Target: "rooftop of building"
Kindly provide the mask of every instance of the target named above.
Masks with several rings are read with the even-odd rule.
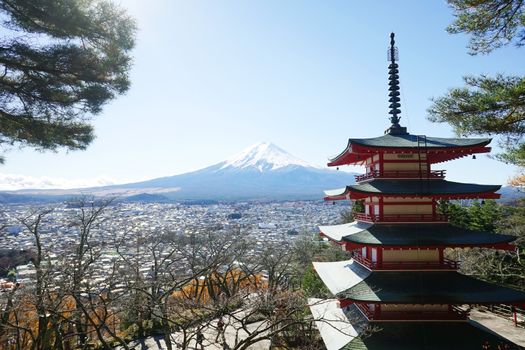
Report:
[[[470,304],[503,303],[510,304],[525,303],[525,292],[516,290],[482,281],[453,271],[393,271],[377,272],[372,271],[366,278],[348,289],[337,294],[338,298],[344,298],[356,301],[404,304]]]
[[[329,200],[346,199],[348,195],[351,199],[365,198],[371,195],[404,196],[438,196],[451,199],[456,198],[470,198],[470,195],[476,195],[475,198],[499,198],[499,194],[493,193],[500,189],[501,185],[482,185],[478,184],[454,182],[445,180],[432,180],[410,179],[406,180],[378,179],[374,179],[370,181],[346,186],[346,188],[325,191],[325,199]]]
[[[514,241],[516,237],[511,235],[497,234],[489,232],[478,231],[474,231],[454,226],[448,223],[440,224],[427,224],[423,223],[405,224],[376,224],[353,221],[355,222],[340,225],[322,226],[319,227],[320,231],[326,236],[335,241],[342,241],[362,245],[401,246],[445,246],[449,247],[472,246],[486,246],[504,244]]]

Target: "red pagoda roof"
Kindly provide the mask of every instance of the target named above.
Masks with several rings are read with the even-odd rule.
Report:
[[[453,271],[394,271],[379,272],[373,271],[360,282],[353,281],[353,286],[344,291],[337,293],[338,298],[371,303],[378,302],[382,303],[411,304],[489,304],[493,303],[520,304],[525,303],[525,292],[516,290],[482,281]],[[330,281],[324,278],[325,285]]]
[[[373,323],[381,331],[373,332],[370,336],[360,337],[356,337],[340,350],[432,350],[440,349],[455,350],[482,350],[484,345],[489,344],[491,349],[495,349],[502,344],[507,344],[509,349],[522,349],[519,346],[512,343],[506,339],[478,324],[474,322],[452,322],[383,322]],[[354,314],[347,316],[350,318],[355,318]]]
[[[374,154],[383,153],[405,153],[426,152],[430,163],[438,163],[458,158],[477,153],[485,153],[490,152],[490,147],[485,147],[491,142],[491,138],[471,138],[467,139],[455,138],[445,138],[429,137],[407,134],[388,134],[375,138],[357,139],[359,138],[349,139],[346,149],[341,153],[329,161],[328,166],[334,166],[359,163]]]
[[[314,269],[330,292],[339,299],[347,299],[352,301],[374,303],[419,304],[479,304],[492,303],[523,304],[525,300],[525,292],[516,290],[482,281],[472,277],[464,275],[454,271],[378,271],[370,270],[353,259],[344,261],[330,262],[313,262]]]
[[[454,182],[443,180],[401,180],[375,179],[368,182],[347,186],[344,188],[325,191],[325,200],[335,200],[362,199],[371,196],[408,197],[417,197],[424,196],[443,199],[490,198],[497,199],[501,194],[494,193],[502,187],[499,185],[484,185]]]
[[[337,242],[344,242],[359,246],[407,247],[418,246],[475,247],[493,247],[499,249],[510,249],[514,247],[508,243],[515,241],[517,237],[512,235],[507,235],[481,231],[474,231],[454,226],[450,224],[430,224],[426,223],[406,224],[375,224],[356,221],[346,224],[326,226],[318,226],[323,235]]]
[[[491,345],[494,350],[498,344],[508,344],[511,349],[520,349],[520,347],[501,337],[475,322],[438,321],[432,322],[373,322],[374,327],[379,331],[369,332],[369,322],[358,309],[355,305],[351,305],[344,309],[339,308],[339,301],[332,299],[325,300],[315,299],[308,299],[309,305],[327,350],[439,350],[445,349],[450,350],[481,350],[486,343]]]

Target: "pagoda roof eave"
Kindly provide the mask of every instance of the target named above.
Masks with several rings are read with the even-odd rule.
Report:
[[[360,221],[352,221],[354,222],[337,225],[333,225],[319,226],[320,232],[326,237],[333,241],[339,242],[343,241],[345,236],[357,234],[366,230],[373,226],[374,224]]]
[[[309,298],[308,304],[317,327],[325,345],[328,350],[339,350],[356,338],[363,330],[363,326],[367,325],[366,321],[358,312],[354,312],[350,320],[346,314],[340,307],[337,299],[329,299],[325,300],[313,298]]]
[[[498,199],[501,194],[494,193],[502,187],[499,185],[484,185],[454,182],[443,180],[433,180],[423,181],[418,179],[412,180],[375,179],[365,183],[349,185],[344,188],[325,191],[325,200],[339,200],[362,199],[370,196],[395,197],[419,197],[421,196],[444,199],[464,199],[471,198]]]
[[[447,223],[438,225],[434,224],[414,223],[416,224],[375,224],[358,221],[346,224],[326,226],[319,226],[320,232],[328,238],[334,241],[342,243],[348,243],[361,246],[382,246],[386,247],[393,246],[434,246],[457,247],[492,247],[500,250],[504,245],[507,248],[513,247],[507,244],[516,240],[516,236],[479,231],[474,231],[457,227]]]
[[[476,279],[453,271],[402,271],[398,272],[386,271],[384,272],[373,272],[361,282],[346,290],[337,294],[337,298],[348,299],[354,301],[372,303],[419,304],[489,304],[493,303],[514,304],[525,304],[525,292],[503,287]]]
[[[424,151],[431,155],[436,155],[428,160],[432,163],[436,163],[453,159],[477,153],[485,153],[490,152],[490,147],[485,147],[491,142],[491,138],[468,139],[427,137],[426,145],[420,141],[417,141],[417,135],[408,135],[385,135],[380,137],[367,139],[349,139],[347,146],[341,153],[334,157],[329,159],[328,166],[335,166],[359,163],[363,161],[363,155],[367,156],[378,153],[413,153],[417,150]],[[444,154],[450,154],[445,157]]]
[[[371,274],[371,271],[352,259],[349,260],[333,262],[313,262],[314,269],[329,290],[334,296],[360,283]]]
[[[497,344],[502,343],[515,345],[493,332],[489,331],[484,327],[473,321],[467,322],[440,321],[432,322],[373,322],[374,326],[380,330],[363,337],[358,336],[367,330],[370,324],[354,306],[350,306],[346,309],[340,309],[338,299],[327,299],[325,300],[312,298],[307,301],[313,317],[327,350],[421,350],[421,345],[431,343],[433,349],[461,350],[476,350],[481,349],[484,343]]]
[[[501,343],[511,345],[513,349],[520,348],[506,339],[491,331],[475,322],[375,322],[374,325],[381,330],[374,332],[367,337],[357,338],[352,339],[348,344],[339,350],[407,350],[436,349],[459,350],[477,350],[482,349],[485,341],[494,346]],[[430,343],[431,347],[424,347]]]
[[[355,306],[351,305],[344,309],[340,308],[340,302],[336,299],[325,299],[309,298],[308,302],[315,324],[319,331],[327,350],[421,350],[422,344],[432,344],[432,349],[463,350],[476,350],[481,349],[484,343],[497,344],[502,343],[512,345],[512,343],[474,321],[466,322],[443,321],[411,322],[383,322],[377,321],[372,324],[380,331],[368,333],[363,337],[358,336],[370,329],[368,321]]]

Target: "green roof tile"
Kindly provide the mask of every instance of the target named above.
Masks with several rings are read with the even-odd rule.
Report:
[[[476,231],[456,227],[449,224],[398,224],[392,225],[380,224],[376,224],[360,232],[342,237],[342,241],[359,244],[376,245],[411,246],[423,246],[444,245],[449,246],[499,244],[513,242],[516,238],[515,236]]]
[[[346,298],[357,301],[371,302],[394,303],[439,304],[462,304],[467,303],[471,304],[494,303],[525,303],[525,292],[519,291],[489,283],[451,271],[444,272],[440,271],[390,271],[380,272],[374,271],[361,282],[337,295],[338,298]]]
[[[489,144],[492,140],[489,138],[449,138],[427,137],[426,138],[426,143],[423,141],[425,138],[421,136],[409,134],[401,135],[393,135],[387,134],[382,136],[373,138],[349,138],[349,144],[356,144],[373,147],[386,147],[409,148],[416,148],[426,146],[426,148],[439,148],[462,147],[466,147],[483,146]]]
[[[326,195],[330,197],[335,196],[342,195],[349,192],[357,192],[371,194],[402,195],[452,195],[456,194],[460,195],[493,192],[500,190],[501,185],[485,185],[466,183],[461,183],[443,180],[401,180],[379,179],[375,179],[368,182],[348,186],[342,189],[325,191]]]
[[[373,333],[369,336],[355,339],[340,350],[456,350],[481,350],[484,343],[488,341],[492,349],[496,349],[499,343],[507,344],[513,349],[520,349],[520,347],[497,335],[483,328],[474,322],[387,322],[382,323],[374,323],[378,328],[377,332]]]

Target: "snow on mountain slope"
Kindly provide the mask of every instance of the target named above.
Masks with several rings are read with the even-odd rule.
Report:
[[[221,163],[219,170],[231,168],[245,169],[248,168],[255,168],[261,172],[280,169],[291,166],[299,166],[313,168],[318,168],[294,156],[272,143],[264,142],[263,143],[259,143],[247,148],[229,159]]]
[[[72,195],[78,193],[106,196],[130,197],[130,200],[247,200],[276,200],[321,199],[323,195],[323,190],[342,187],[355,182],[353,174],[314,166],[302,160],[295,157],[272,143],[259,143],[241,152],[229,159],[201,169],[182,174],[158,178],[140,182],[89,188],[66,190],[48,190],[44,193],[39,190],[24,190],[24,195],[33,193],[46,196],[61,195]],[[2,193],[0,193],[0,204],[2,201]]]

